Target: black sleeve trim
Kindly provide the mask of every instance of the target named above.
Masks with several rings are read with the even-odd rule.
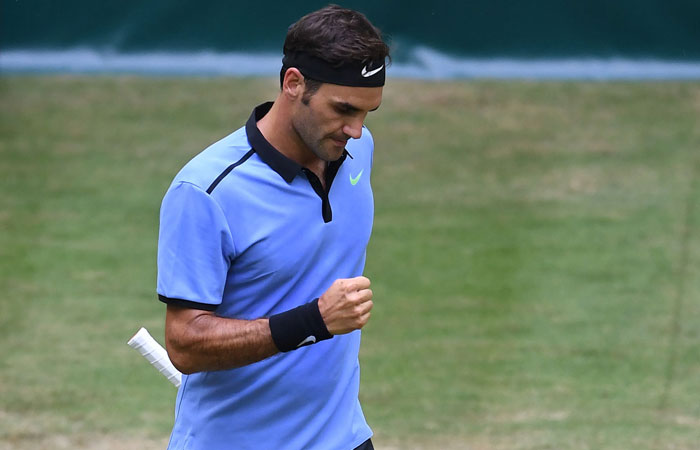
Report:
[[[159,294],[158,297],[160,301],[169,305],[173,305],[192,309],[196,309],[209,311],[213,311],[217,309],[218,305],[213,304],[201,303],[187,300],[171,298],[166,297]]]

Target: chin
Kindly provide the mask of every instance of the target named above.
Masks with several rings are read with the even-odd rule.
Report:
[[[329,162],[335,161],[339,159],[342,155],[345,148],[340,146],[330,146],[330,148],[322,147],[317,149],[314,154],[322,160]]]
[[[335,161],[339,159],[342,155],[345,149],[344,145],[343,147],[335,147],[333,151],[329,156],[328,161]]]

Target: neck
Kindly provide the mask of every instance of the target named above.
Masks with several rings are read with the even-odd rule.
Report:
[[[292,116],[289,106],[284,103],[284,99],[278,97],[267,114],[257,122],[257,126],[261,133],[269,143],[285,156],[301,165],[315,172],[320,168],[325,168],[325,163],[312,152],[308,148],[299,137],[293,126],[291,118]]]

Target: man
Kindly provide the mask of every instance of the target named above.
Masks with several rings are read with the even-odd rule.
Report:
[[[380,106],[389,51],[380,34],[362,14],[331,5],[306,16],[290,27],[285,41],[280,93],[274,102],[257,106],[245,126],[200,153],[178,173],[162,203],[158,255],[158,295],[166,305],[166,346],[174,365],[185,374],[176,401],[176,416],[169,449],[372,449],[371,434],[358,401],[360,329],[368,322],[373,304],[369,280],[362,275],[373,216],[373,202],[370,183],[374,140],[363,124],[366,115]]]

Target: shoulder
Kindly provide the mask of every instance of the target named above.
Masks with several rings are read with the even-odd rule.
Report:
[[[362,131],[362,135],[359,140],[361,142],[365,145],[370,147],[372,150],[374,147],[374,141],[373,136],[371,132],[367,127],[363,125]]]
[[[241,161],[251,149],[244,128],[240,128],[229,135],[212,144],[194,157],[183,167],[175,177],[171,186],[178,185],[182,183],[192,184],[205,191],[216,181],[218,177],[232,165]]]
[[[349,140],[347,146],[348,150],[354,158],[355,153],[367,153],[371,154],[374,149],[374,140],[372,135],[370,131],[367,127],[363,126],[362,131],[361,137],[357,139],[353,139]]]

